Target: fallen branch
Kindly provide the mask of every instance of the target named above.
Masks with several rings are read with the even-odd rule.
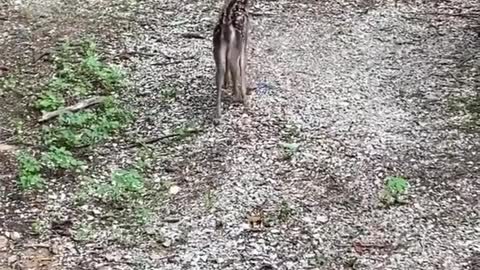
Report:
[[[43,58],[51,55],[51,52],[50,51],[46,51],[42,53],[39,56],[35,57],[34,58],[32,62],[32,64],[34,64],[43,59]]]
[[[188,56],[181,59],[172,61],[168,61],[152,63],[152,65],[157,66],[173,65],[181,63],[184,61],[194,59],[195,57],[195,55],[190,55],[192,56]]]
[[[81,101],[76,104],[50,112],[44,112],[42,116],[38,121],[39,122],[43,122],[67,112],[73,112],[78,111],[96,104],[101,103],[107,98],[105,97],[94,97]]]
[[[271,16],[276,15],[275,13],[271,12],[250,12],[249,14],[254,17],[259,17],[263,16],[267,17]]]
[[[17,148],[16,146],[12,145],[11,145],[0,143],[0,152],[5,151],[5,152],[12,151],[16,150]]]
[[[184,38],[189,38],[200,39],[204,39],[206,38],[202,35],[198,33],[183,33],[180,35]]]
[[[124,149],[130,149],[136,147],[154,143],[162,140],[174,137],[183,136],[187,136],[192,134],[196,134],[204,130],[200,129],[187,129],[187,130],[180,132],[165,135],[148,139],[139,141],[136,142],[123,148]]]
[[[461,17],[468,18],[472,17],[476,18],[476,17],[480,16],[480,13],[473,12],[461,13],[452,13],[434,12],[427,12],[422,14],[423,15],[440,16],[457,17]]]
[[[171,65],[178,64],[183,62],[183,60],[178,60],[174,61],[170,61],[160,62],[152,63],[153,66],[162,66]]]

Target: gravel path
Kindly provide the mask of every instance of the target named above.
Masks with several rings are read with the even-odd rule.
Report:
[[[154,218],[149,227],[163,240],[153,246],[150,242],[127,248],[107,242],[109,229],[97,235],[96,243],[80,246],[73,242],[66,244],[60,264],[75,270],[82,266],[86,269],[366,269],[480,269],[480,157],[480,137],[478,132],[465,131],[462,124],[470,116],[450,109],[453,98],[473,98],[480,84],[479,33],[480,5],[474,1],[437,1],[431,4],[378,3],[374,1],[255,1],[249,55],[249,85],[253,88],[251,108],[247,110],[225,97],[222,125],[214,126],[211,120],[214,106],[214,67],[210,37],[221,1],[139,0],[128,28],[120,38],[129,58],[124,64],[131,74],[131,90],[122,96],[136,111],[138,119],[126,134],[132,138],[161,136],[182,127],[194,127],[203,130],[197,135],[174,141],[161,141],[151,145],[157,157],[149,174],[153,183],[171,183],[181,188],[177,194],[157,199]],[[99,175],[135,162],[137,149],[122,149],[126,144],[119,142],[98,149],[93,156]],[[379,199],[387,176],[402,175],[410,184],[408,204],[383,207]],[[247,215],[256,207],[262,207],[266,216],[266,227],[259,232],[248,230]],[[298,149],[287,159],[282,143],[298,144]],[[184,33],[194,33],[207,38],[186,38]],[[124,14],[113,14],[121,22]],[[166,98],[174,92],[176,96],[172,101]]]
[[[430,14],[452,12],[441,4],[436,7],[423,5],[419,7],[389,4],[373,7],[332,3],[303,4],[298,1],[269,1],[257,5],[253,21],[249,68],[249,84],[256,87],[250,111],[229,102],[224,106],[224,123],[216,128],[210,120],[213,105],[213,63],[210,39],[181,39],[176,28],[185,16],[191,18],[185,28],[208,36],[217,12],[203,2],[168,1],[157,5],[156,13],[143,10],[141,17],[152,28],[130,38],[128,46],[147,53],[161,51],[179,58],[192,56],[192,60],[170,65],[165,64],[162,56],[137,59],[137,70],[134,76],[141,96],[137,95],[138,109],[144,113],[137,126],[139,133],[158,134],[174,127],[179,122],[200,123],[206,131],[199,136],[177,147],[168,159],[178,172],[174,178],[184,195],[167,206],[182,217],[179,223],[161,225],[163,234],[172,241],[171,252],[175,257],[155,263],[163,269],[477,269],[480,249],[480,228],[478,207],[480,162],[478,156],[480,142],[478,134],[464,133],[451,127],[460,120],[446,113],[450,96],[473,96],[478,85],[478,59],[468,59],[479,50],[478,34],[467,28],[468,19]],[[411,195],[409,204],[390,208],[382,208],[378,198],[386,176],[402,175],[410,179]],[[264,232],[253,233],[246,230],[245,217],[257,205],[264,207],[269,225]],[[160,90],[174,80],[182,90],[175,105],[163,106]],[[291,160],[282,160],[280,142],[294,142],[301,145]],[[172,148],[158,144],[159,151],[172,152]],[[171,10],[169,18],[159,10]],[[278,214],[288,217],[281,222]]]

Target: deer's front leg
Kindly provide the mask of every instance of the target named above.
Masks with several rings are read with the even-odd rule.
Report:
[[[242,101],[245,106],[248,106],[247,87],[246,70],[246,61],[247,63],[246,54],[246,50],[244,46],[243,45],[241,52],[239,62],[240,75],[241,97]]]
[[[223,88],[226,89],[229,87],[229,82],[231,75],[228,69],[228,65],[226,65],[227,69],[226,68],[224,79]]]

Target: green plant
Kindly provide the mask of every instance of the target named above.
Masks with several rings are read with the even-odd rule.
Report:
[[[296,124],[292,122],[289,121],[289,122],[285,124],[281,131],[282,139],[286,141],[293,140],[294,138],[298,138],[300,135],[300,127]]]
[[[43,111],[52,111],[64,106],[77,103],[83,97],[95,95],[107,96],[105,101],[99,105],[76,112],[67,112],[60,115],[55,119],[43,124],[38,138],[25,133],[23,125],[18,125],[16,135],[17,141],[23,141],[27,138],[33,138],[34,142],[39,141],[49,149],[39,154],[41,157],[40,162],[31,156],[24,154],[17,157],[20,169],[20,184],[24,189],[39,186],[42,182],[41,174],[42,169],[63,170],[73,169],[85,164],[74,157],[75,148],[90,146],[101,142],[120,130],[133,119],[132,114],[125,110],[122,106],[110,93],[123,87],[123,74],[114,66],[106,64],[98,52],[95,43],[89,39],[76,44],[65,42],[60,50],[54,54],[54,60],[55,70],[54,74],[41,90],[35,102],[35,107]],[[139,185],[138,175],[130,174],[114,175],[112,182],[106,189],[114,197],[124,192],[133,192]],[[12,82],[2,81],[2,86],[14,87]]]
[[[391,176],[387,177],[384,189],[381,195],[381,201],[388,205],[398,203],[404,203],[405,201],[409,185],[407,180],[402,177]]]
[[[205,200],[204,198],[205,204],[205,206],[207,210],[212,210],[214,206],[216,198],[216,197],[213,191],[212,190],[208,190],[205,195]]]
[[[144,207],[140,207],[136,209],[135,214],[136,219],[137,223],[141,225],[145,225],[151,222],[153,214],[151,210],[147,208]]]
[[[59,94],[51,91],[46,91],[41,94],[39,98],[35,104],[36,108],[46,111],[53,111],[64,105],[65,102],[63,97]]]
[[[113,173],[112,178],[112,185],[123,192],[129,192],[138,193],[143,189],[144,185],[144,181],[142,177],[136,170],[132,169],[130,170],[120,170]]]
[[[17,160],[19,164],[20,186],[23,189],[27,189],[38,188],[42,186],[43,180],[40,174],[41,168],[41,163],[30,154],[22,150],[17,156]]]
[[[82,223],[78,224],[75,224],[73,230],[73,239],[80,242],[85,242],[95,238],[94,232],[93,225],[88,223]]]
[[[135,164],[134,167],[143,173],[148,169],[152,167],[153,162],[155,158],[154,155],[154,151],[153,151],[149,148],[147,146],[143,146],[138,153],[139,159]]]
[[[43,153],[42,160],[45,166],[52,169],[56,168],[67,169],[71,169],[84,164],[84,163],[74,158],[71,152],[62,147],[50,146],[48,153]]]
[[[8,92],[9,91],[13,91],[17,93],[19,93],[16,88],[19,86],[19,82],[18,78],[12,75],[7,75],[7,76],[0,78],[0,94],[3,94]]]
[[[96,194],[102,198],[109,201],[115,202],[119,202],[133,198],[140,194],[142,194],[144,189],[144,180],[142,176],[134,168],[129,170],[120,170],[113,172],[110,183],[108,184],[99,185],[95,190]]]
[[[63,146],[69,149],[87,146],[96,144],[104,140],[119,130],[132,120],[132,115],[128,112],[120,108],[119,104],[109,99],[105,103],[103,110],[97,111],[93,111],[87,110],[83,112],[70,113],[66,113],[60,116],[57,124],[52,126],[43,128],[42,136],[45,144],[50,145]]]
[[[176,99],[177,93],[176,89],[173,87],[165,87],[161,92],[161,94],[164,100],[167,101],[174,101]]]
[[[282,222],[287,222],[294,214],[294,209],[290,207],[287,201],[282,201],[280,207],[278,214],[278,220],[280,220]]]
[[[300,144],[296,143],[285,143],[281,142],[280,145],[282,147],[283,159],[288,160],[292,158],[298,150],[300,146]]]
[[[35,220],[31,225],[32,234],[37,235],[41,235],[47,230],[47,226],[44,221],[39,220]]]

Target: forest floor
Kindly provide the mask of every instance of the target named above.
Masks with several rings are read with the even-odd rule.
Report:
[[[211,34],[222,1],[204,0],[32,1],[6,1],[0,2],[0,199],[0,270],[53,269],[375,269],[480,269],[480,4],[476,1],[372,1],[301,1],[297,0],[255,1],[253,6],[247,70],[251,101],[248,110],[225,94],[222,123],[212,124],[215,96]],[[53,120],[37,124],[40,113],[33,105],[40,92],[55,73],[56,54],[66,39],[76,41],[92,36],[101,55],[100,60],[119,65],[126,75],[126,85],[112,95],[134,116],[125,128],[96,144],[72,150],[76,158],[84,162],[81,169],[64,172],[42,172],[45,186],[28,190],[19,188],[19,176],[26,167],[19,167],[15,152],[22,150],[38,154],[42,146],[36,138]],[[264,226],[257,230],[249,227],[253,209],[262,209]],[[120,169],[129,172],[113,178]],[[120,182],[132,185],[119,190]]]

